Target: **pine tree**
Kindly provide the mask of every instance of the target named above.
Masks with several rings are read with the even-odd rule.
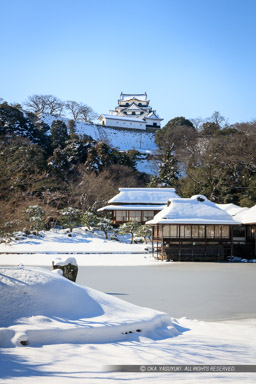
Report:
[[[64,209],[60,211],[61,219],[60,217],[61,224],[63,228],[69,228],[70,230],[70,232],[72,232],[75,225],[80,225],[81,221],[81,214],[82,216],[81,210],[75,208],[69,207],[68,208],[64,208]]]
[[[144,241],[147,245],[148,241],[147,238],[150,238],[152,234],[152,230],[149,226],[145,225],[141,225],[138,229],[136,233],[137,236],[145,238],[144,239]]]
[[[168,149],[164,154],[162,162],[159,165],[158,171],[158,175],[152,177],[148,185],[148,187],[174,187],[176,186],[179,179],[179,176],[178,163],[174,155],[172,155],[172,150]]]
[[[24,211],[25,215],[26,218],[29,223],[29,229],[33,231],[34,229],[38,235],[38,231],[44,229],[44,223],[45,211],[40,206],[36,205],[34,206],[30,206]]]
[[[88,150],[88,155],[85,164],[86,169],[90,172],[95,172],[97,175],[100,171],[101,167],[102,164],[99,164],[99,162],[96,149],[94,148],[96,147],[90,147]]]
[[[98,216],[93,213],[89,211],[87,211],[82,215],[82,219],[81,221],[82,225],[87,227],[89,230],[93,230],[97,229],[100,219]]]
[[[131,244],[132,244],[134,240],[134,236],[137,232],[139,229],[141,225],[137,220],[133,220],[128,222],[120,226],[119,230],[119,234],[130,234],[131,236]]]
[[[167,150],[164,155],[163,160],[159,167],[159,178],[162,183],[166,184],[166,186],[173,186],[177,183],[178,179],[178,173],[179,175],[178,168],[178,164],[176,158],[172,155],[171,150]]]
[[[65,147],[65,143],[68,139],[67,127],[65,123],[63,121],[59,120],[55,120],[51,125],[51,141],[53,149],[58,148],[58,147],[63,148]]]
[[[111,220],[106,218],[107,217],[102,217],[97,224],[97,229],[100,231],[104,232],[106,240],[107,238],[108,240],[108,232],[113,231],[113,225]]]
[[[71,120],[68,121],[68,129],[69,135],[71,139],[78,139],[78,137],[76,133],[76,123],[75,121],[71,119]]]
[[[41,123],[41,124],[36,121],[35,117],[32,113],[24,114],[22,110],[17,106],[12,106],[5,102],[0,104],[0,135],[10,138],[11,137],[25,137],[29,139],[31,143],[41,145],[44,149],[48,150],[49,145],[49,141],[46,133],[49,128],[47,124]]]

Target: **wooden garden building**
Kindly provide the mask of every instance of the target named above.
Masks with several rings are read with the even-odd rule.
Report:
[[[224,261],[227,257],[233,255],[233,228],[240,225],[232,216],[202,195],[197,195],[190,198],[171,198],[168,202],[167,206],[152,219],[145,223],[153,227],[153,241],[157,246],[157,254],[164,259],[176,261]]]
[[[235,253],[236,256],[245,257],[249,259],[256,258],[256,205],[251,208],[241,212],[234,217],[237,221],[241,222],[242,226],[239,228],[243,229],[243,235],[245,240],[243,245],[242,241],[239,246],[235,245],[237,249]]]
[[[169,199],[174,198],[179,199],[179,197],[176,193],[174,188],[119,188],[119,193],[110,200],[108,201],[108,205],[98,210],[100,212],[110,212],[114,225],[122,224],[132,220],[137,220],[143,224],[149,220],[150,220],[166,206]]]

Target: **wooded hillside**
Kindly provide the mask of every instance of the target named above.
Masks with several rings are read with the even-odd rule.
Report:
[[[182,117],[173,118],[160,130],[156,133],[156,140],[159,150],[154,156],[159,165],[158,176],[151,177],[136,170],[137,151],[121,152],[102,141],[98,142],[86,135],[77,135],[75,118],[85,119],[85,105],[81,106],[80,114],[74,109],[67,126],[61,119],[55,121],[49,126],[40,119],[42,106],[32,107],[25,103],[26,112],[20,105],[11,105],[3,101],[0,105],[0,171],[0,196],[1,216],[0,223],[1,233],[24,228],[26,224],[25,213],[26,208],[32,205],[38,205],[44,208],[46,221],[59,217],[59,212],[67,207],[77,208],[84,212],[89,211],[94,212],[118,191],[118,187],[170,186],[176,188],[179,196],[188,197],[200,193],[206,195],[210,200],[220,203],[233,203],[252,207],[256,202],[256,122],[242,123],[228,125],[224,118],[217,112],[205,121],[197,120],[191,121]],[[80,107],[69,101],[69,108]],[[92,111],[88,106],[88,110],[92,115]],[[53,109],[52,114],[58,113]]]

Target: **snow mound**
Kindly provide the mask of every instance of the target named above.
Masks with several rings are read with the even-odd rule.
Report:
[[[50,271],[39,268],[20,267],[0,268],[0,284],[1,288],[0,305],[1,310],[0,325],[0,346],[5,347],[20,345],[35,345],[65,343],[103,343],[138,339],[142,336],[156,339],[177,336],[179,332],[169,315],[154,310],[134,305],[90,288],[80,286]]]

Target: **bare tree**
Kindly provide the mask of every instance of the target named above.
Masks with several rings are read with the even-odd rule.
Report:
[[[203,119],[201,117],[197,117],[193,119],[190,119],[190,120],[193,124],[196,130],[199,131],[201,130],[203,123]]]
[[[207,119],[207,120],[212,122],[216,124],[217,126],[221,127],[226,124],[226,120],[225,117],[220,114],[220,112],[216,111],[211,115],[211,117]]]
[[[29,96],[27,101],[23,104],[28,110],[32,112],[38,116],[41,116],[42,113],[45,113],[50,114],[54,116],[60,116],[62,112],[64,105],[64,103],[59,99],[52,95],[32,95],[34,96]]]
[[[132,187],[145,186],[144,182],[137,179],[138,176],[134,170],[128,167],[116,164],[117,165],[112,165],[97,175],[93,172],[88,172],[85,165],[81,164],[78,168],[79,174],[80,177],[69,181],[69,187],[66,195],[67,201],[67,205],[75,207],[80,209],[84,212],[88,210],[95,213],[97,209],[105,205],[110,198],[117,193],[120,186],[125,187]]]
[[[32,95],[34,96],[29,96],[27,101],[24,102],[24,106],[28,108],[28,110],[36,114],[37,115],[39,115],[45,112],[46,105],[45,104],[43,97],[39,95]]]
[[[69,111],[70,112],[72,116],[75,121],[82,117],[81,110],[82,106],[81,103],[79,103],[75,101],[66,101],[65,104],[65,109]]]
[[[66,110],[68,110],[71,114],[73,118],[73,120],[80,120],[86,122],[90,122],[98,117],[98,114],[94,112],[92,108],[81,102],[79,103],[75,101],[66,101],[65,106]]]
[[[46,95],[46,103],[48,110],[47,114],[48,113],[54,116],[60,117],[64,107],[64,103],[59,99],[51,95]]]
[[[64,192],[66,191],[55,191],[45,190],[47,191],[42,192],[42,197],[45,208],[46,209],[49,207],[58,209],[67,204],[67,193]]]
[[[254,121],[246,123],[238,123],[231,125],[231,129],[232,128],[238,131],[243,133],[247,136],[251,136],[255,138],[256,134],[256,120],[254,120]]]
[[[81,120],[85,122],[91,122],[97,118],[98,116],[98,114],[94,112],[92,108],[84,104],[81,110],[81,116],[82,114]]]

